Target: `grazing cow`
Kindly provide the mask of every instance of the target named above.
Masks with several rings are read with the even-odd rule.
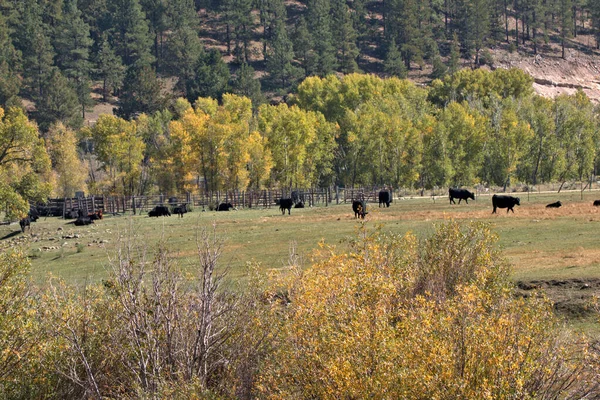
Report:
[[[561,202],[560,201],[556,201],[558,202],[548,204],[547,206],[546,204],[546,208],[558,208],[562,206]]]
[[[229,210],[234,208],[232,204],[229,202],[227,203],[223,203],[219,204],[216,211],[229,211]]]
[[[31,231],[31,227],[30,225],[31,221],[29,217],[28,217],[21,219],[19,222],[20,228],[21,226],[22,233],[24,233],[27,226]]]
[[[364,219],[366,214],[369,214],[366,210],[366,203],[363,201],[354,200],[352,204],[352,208],[354,212],[355,216],[355,218],[360,218]]]
[[[596,200],[593,202],[593,206],[600,206],[600,200]]]
[[[298,202],[294,205],[294,208],[304,208],[305,206],[304,207],[304,202],[300,201]]]
[[[78,226],[83,226],[91,224],[95,223],[94,222],[90,217],[78,217],[74,222],[75,225]]]
[[[506,195],[492,195],[493,212],[491,213],[496,213],[496,208],[507,208],[507,213],[510,211],[514,212],[513,206],[520,205],[520,198]]]
[[[385,190],[381,190],[378,195],[379,203],[379,207],[383,206],[381,205],[383,204],[387,207],[389,207],[392,200],[390,191]]]
[[[475,197],[473,193],[465,189],[459,189],[449,188],[449,194],[450,204],[456,204],[454,200],[456,198],[460,199],[459,200],[458,204],[460,204],[461,200],[465,200],[465,201],[468,205],[468,199],[470,198],[475,201]]]
[[[282,216],[283,214],[284,216],[286,208],[288,211],[288,215],[291,215],[291,209],[294,205],[294,202],[292,198],[281,198],[279,201],[280,209],[282,212]]]
[[[160,206],[156,206],[148,213],[149,217],[169,216],[171,216],[171,214],[167,206],[158,205]]]
[[[183,218],[183,214],[188,212],[187,208],[187,204],[184,204],[174,207],[173,212],[174,214],[178,214],[179,216],[179,217]]]

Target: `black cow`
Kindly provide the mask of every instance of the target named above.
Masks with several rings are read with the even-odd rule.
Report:
[[[174,214],[178,214],[179,216],[179,217],[183,218],[183,214],[188,212],[187,208],[187,204],[184,204],[174,207],[173,212]]]
[[[593,202],[593,206],[600,206],[600,200],[596,200]]]
[[[558,202],[548,204],[547,206],[546,204],[546,208],[558,208],[562,206],[561,202],[560,201],[556,201]]]
[[[160,206],[156,206],[148,213],[149,217],[169,216],[171,216],[171,214],[167,206],[158,205]]]
[[[382,205],[382,204],[386,206],[387,207],[389,207],[392,200],[391,198],[391,194],[389,191],[381,190],[378,195],[379,203],[379,207],[383,206]]]
[[[283,214],[284,216],[286,208],[288,211],[288,215],[291,215],[291,209],[294,205],[294,202],[292,198],[281,198],[279,201],[280,209],[282,212],[282,216]]]
[[[304,208],[305,206],[304,207],[304,202],[302,201],[297,202],[294,206],[294,208]]]
[[[514,212],[513,206],[520,205],[520,198],[506,195],[493,195],[492,198],[493,212],[491,213],[496,213],[496,208],[507,208],[507,213],[510,211]]]
[[[298,191],[292,191],[291,194],[291,198],[295,204],[299,202],[303,202],[304,200],[304,195],[302,194]]]
[[[19,222],[19,224],[23,233],[25,232],[26,227],[30,227],[29,228],[31,231],[31,227],[30,225],[31,221],[29,217],[28,217],[21,219]]]
[[[95,223],[94,222],[90,217],[79,217],[74,221],[74,225],[79,226],[83,226],[91,224]]]
[[[364,219],[366,214],[369,214],[366,210],[366,205],[364,201],[362,201],[354,200],[352,204],[352,208],[354,212],[355,216],[355,218],[360,218]]]
[[[227,203],[223,203],[219,204],[216,211],[229,211],[229,210],[234,208],[232,204],[229,202]]]
[[[37,208],[32,206],[31,206],[29,211],[28,216],[29,217],[31,222],[36,222],[39,218],[39,213]]]
[[[465,189],[459,189],[449,188],[449,194],[450,204],[456,204],[454,200],[456,198],[460,199],[459,200],[458,204],[460,204],[461,200],[465,200],[465,201],[468,205],[468,199],[470,198],[475,201],[475,197],[473,193]]]

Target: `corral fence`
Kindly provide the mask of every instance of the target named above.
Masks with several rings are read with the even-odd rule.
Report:
[[[86,214],[101,210],[106,214],[123,214],[128,213],[139,214],[147,212],[158,205],[176,206],[184,203],[195,209],[214,210],[219,203],[230,203],[237,208],[270,208],[278,206],[279,198],[293,198],[295,202],[302,201],[306,207],[317,206],[327,206],[331,204],[349,203],[355,200],[363,200],[369,202],[378,202],[378,192],[384,188],[377,187],[361,188],[347,188],[329,187],[327,188],[319,188],[284,190],[280,189],[236,191],[211,192],[200,194],[166,195],[130,196],[116,196],[94,195],[84,197],[48,199],[46,203],[37,205],[39,213],[43,216],[58,216],[68,218],[75,218],[79,210],[83,210]]]

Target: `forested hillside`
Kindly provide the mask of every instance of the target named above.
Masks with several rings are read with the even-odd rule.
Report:
[[[593,50],[600,39],[600,3],[593,0],[387,0],[369,1],[317,0],[295,1],[273,0],[234,0],[220,1],[198,0],[103,0],[99,1],[49,0],[0,0],[0,106],[24,104],[44,132],[56,120],[78,128],[94,104],[108,101],[116,107],[116,113],[125,118],[164,109],[172,98],[182,96],[192,103],[199,97],[211,97],[220,100],[223,93],[230,92],[249,96],[256,106],[266,99],[286,94],[305,78],[314,75],[322,77],[334,72],[343,73],[364,72],[403,77],[415,70],[422,79],[440,78],[464,65],[476,66],[493,63],[493,54],[488,48],[565,57],[565,47]],[[591,39],[583,43],[575,41],[579,34]],[[110,113],[112,107],[102,108]]]

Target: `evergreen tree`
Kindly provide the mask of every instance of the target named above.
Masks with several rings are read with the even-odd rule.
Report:
[[[106,102],[109,94],[117,91],[121,86],[124,78],[125,68],[122,64],[120,58],[116,55],[105,36],[104,38],[97,55],[97,68],[98,74],[102,82],[103,101]]]
[[[175,87],[186,95],[186,90],[187,82],[195,78],[196,69],[198,65],[198,61],[203,53],[201,44],[196,32],[190,26],[182,26],[170,35],[168,43],[168,51],[166,60],[166,67],[165,72],[178,78],[178,80]]]
[[[452,74],[459,70],[460,66],[460,46],[457,34],[454,32],[453,38],[450,49],[449,66],[449,73]]]
[[[388,37],[392,37],[396,39],[407,69],[410,69],[411,62],[415,62],[422,65],[424,52],[424,41],[423,32],[419,30],[418,0],[390,0],[390,9],[388,18],[390,27]]]
[[[272,41],[269,43],[267,63],[267,69],[272,80],[279,86],[283,88],[290,84],[298,74],[297,70],[291,63],[294,56],[292,42],[289,40],[284,22],[280,20],[275,24]]]
[[[64,77],[58,68],[53,67],[48,75],[48,79],[44,83],[42,89],[42,95],[35,97],[36,105],[36,109],[35,118],[41,129],[45,131],[55,122],[61,122],[66,125],[75,128],[81,126],[82,120],[79,103],[76,92],[72,85],[66,77]]]
[[[565,48],[567,39],[571,37],[573,33],[573,28],[572,21],[573,17],[572,4],[572,0],[559,0],[559,23],[561,43],[561,48],[562,52],[561,56],[564,60],[565,56]]]
[[[594,34],[596,41],[596,48],[599,49],[600,47],[600,2],[593,0],[589,0],[588,6],[590,10],[591,19],[592,25],[594,29]]]
[[[285,5],[283,0],[257,0],[258,8],[259,10],[260,22],[263,32],[263,56],[265,60],[267,59],[268,43],[272,41],[275,29],[275,26],[278,21],[282,21],[285,23],[287,16]]]
[[[18,95],[20,88],[19,67],[21,62],[19,53],[15,48],[11,40],[9,27],[4,16],[0,14],[0,107],[2,107]]]
[[[315,58],[313,41],[304,16],[301,16],[297,23],[293,37],[294,51],[295,55],[299,59],[304,71],[305,77],[310,75],[314,68]]]
[[[459,34],[459,38],[466,53],[470,54],[474,53],[475,57],[474,61],[475,65],[479,65],[479,58],[480,52],[484,45],[486,40],[490,33],[490,10],[491,0],[462,0],[458,9]]]
[[[111,34],[110,41],[117,54],[122,58],[123,62],[127,67],[134,66],[138,69],[142,69],[145,66],[149,66],[154,60],[150,50],[152,43],[152,39],[149,32],[147,21],[138,0],[110,0],[108,9],[110,17]]]
[[[249,61],[250,51],[250,41],[254,30],[255,22],[252,10],[252,0],[224,0],[223,5],[224,17],[226,21],[228,54],[231,54],[231,41],[234,40],[235,46],[233,52],[237,62]]]
[[[309,0],[308,4],[307,19],[309,22],[309,30],[312,37],[316,55],[315,69],[315,73],[321,76],[325,76],[334,71],[336,67],[335,52],[330,24],[330,5],[329,0]]]
[[[448,71],[448,67],[444,64],[440,55],[438,47],[436,42],[432,41],[430,45],[431,47],[430,53],[431,51],[430,57],[432,64],[432,73],[431,75],[432,79],[441,79],[446,75]]]
[[[179,3],[179,0],[170,1],[160,0],[140,0],[141,9],[142,9],[148,22],[149,34],[153,42],[152,51],[156,64],[157,69],[162,68],[163,54],[163,37],[168,28],[166,12],[167,7],[174,3]]]
[[[407,74],[407,71],[405,63],[399,50],[394,39],[392,37],[388,50],[384,64],[384,69],[386,73],[392,76],[396,76],[400,78],[406,78]]]
[[[23,66],[22,70],[24,83],[31,91],[33,96],[41,96],[44,83],[46,82],[50,74],[53,63],[54,52],[50,40],[48,33],[49,27],[43,23],[41,16],[41,8],[34,2],[22,3],[23,7],[19,11],[21,15],[20,26],[15,27],[15,45],[22,55]]]
[[[123,85],[122,92],[119,101],[119,108],[115,110],[115,114],[125,119],[129,119],[142,113],[151,114],[166,107],[166,100],[162,93],[163,86],[156,74],[155,70],[149,66],[143,66],[138,68],[134,67],[130,67],[127,72]]]
[[[58,23],[54,40],[56,53],[56,64],[61,70],[64,76],[69,79],[75,89],[82,112],[82,118],[85,119],[85,113],[86,107],[91,105],[92,101],[90,97],[90,74],[92,65],[89,59],[89,52],[92,42],[90,37],[89,26],[85,23],[81,17],[81,13],[77,8],[77,4],[76,0],[66,0],[63,12],[63,17]]]
[[[250,98],[254,109],[257,109],[261,104],[265,102],[264,96],[261,91],[261,82],[254,76],[255,72],[253,68],[246,63],[243,63],[239,69],[233,82],[232,89],[233,93]]]
[[[357,36],[353,26],[348,7],[345,0],[331,0],[332,28],[332,33],[333,41],[336,45],[337,51],[336,53],[339,70],[344,73],[352,73],[358,71],[358,66],[356,60],[358,56],[359,52],[356,42]]]
[[[222,58],[221,54],[218,50],[213,48],[206,52],[202,52],[197,67],[195,71],[194,78],[186,83],[186,87],[187,99],[192,103],[199,97],[210,97],[216,99],[221,99],[222,95],[227,91],[230,77],[229,67],[225,63]]]

